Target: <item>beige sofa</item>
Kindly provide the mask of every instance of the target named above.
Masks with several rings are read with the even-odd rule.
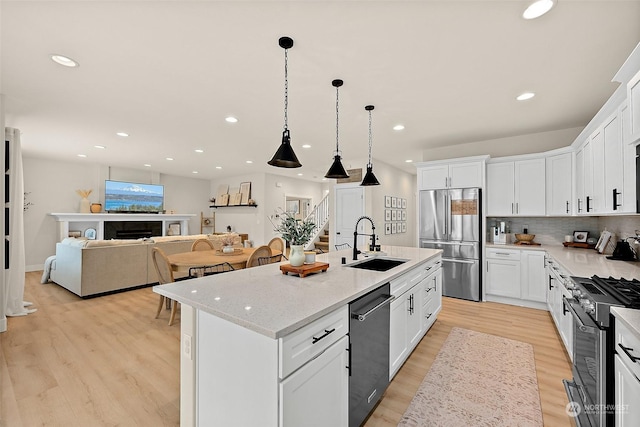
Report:
[[[167,236],[141,240],[92,240],[69,238],[56,245],[56,256],[50,272],[50,280],[82,297],[93,296],[106,293],[144,286],[158,282],[152,258],[152,248],[157,247],[162,249],[167,255],[190,251],[194,241],[199,238],[208,238],[217,250],[221,248],[224,235],[193,235],[191,236]],[[242,246],[241,237],[235,233],[230,233],[237,248]]]

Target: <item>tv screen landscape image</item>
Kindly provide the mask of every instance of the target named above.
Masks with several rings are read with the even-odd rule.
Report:
[[[164,189],[163,185],[133,183],[107,180],[105,183],[105,212],[128,213],[134,212],[141,213],[157,213],[163,211]]]

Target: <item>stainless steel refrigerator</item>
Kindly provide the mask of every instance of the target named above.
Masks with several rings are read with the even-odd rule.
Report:
[[[481,293],[481,221],[482,217],[481,206],[481,192],[479,188],[425,190],[420,192],[419,218],[420,247],[425,248],[443,249],[442,267],[443,271],[443,295],[469,300],[480,301]]]

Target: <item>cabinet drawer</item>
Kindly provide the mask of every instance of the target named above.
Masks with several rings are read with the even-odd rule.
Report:
[[[640,358],[640,338],[630,330],[627,326],[617,319],[615,321],[615,349],[622,361],[633,373],[636,377],[640,378],[640,359],[634,362],[630,357]],[[624,351],[623,349],[620,345],[624,346]]]
[[[324,316],[284,337],[279,339],[279,374],[280,378],[284,378],[309,361],[318,355],[349,332],[349,315],[348,306],[346,306]]]
[[[494,248],[487,248],[486,255],[488,259],[501,259],[516,260],[520,260],[521,251],[519,250],[508,249]]]
[[[431,259],[425,263],[421,264],[410,271],[397,278],[390,281],[390,293],[397,297],[401,295],[408,290],[423,280],[428,275],[436,271],[441,266],[441,257],[436,257],[438,258]]]
[[[436,278],[435,274],[431,274],[420,283],[423,287],[423,305],[425,305],[434,299],[437,292],[436,283]]]

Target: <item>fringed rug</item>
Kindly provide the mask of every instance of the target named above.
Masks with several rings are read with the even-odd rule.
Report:
[[[422,427],[519,426],[542,426],[543,422],[536,374],[533,348],[530,344],[460,328],[453,328],[447,338],[398,426]]]

